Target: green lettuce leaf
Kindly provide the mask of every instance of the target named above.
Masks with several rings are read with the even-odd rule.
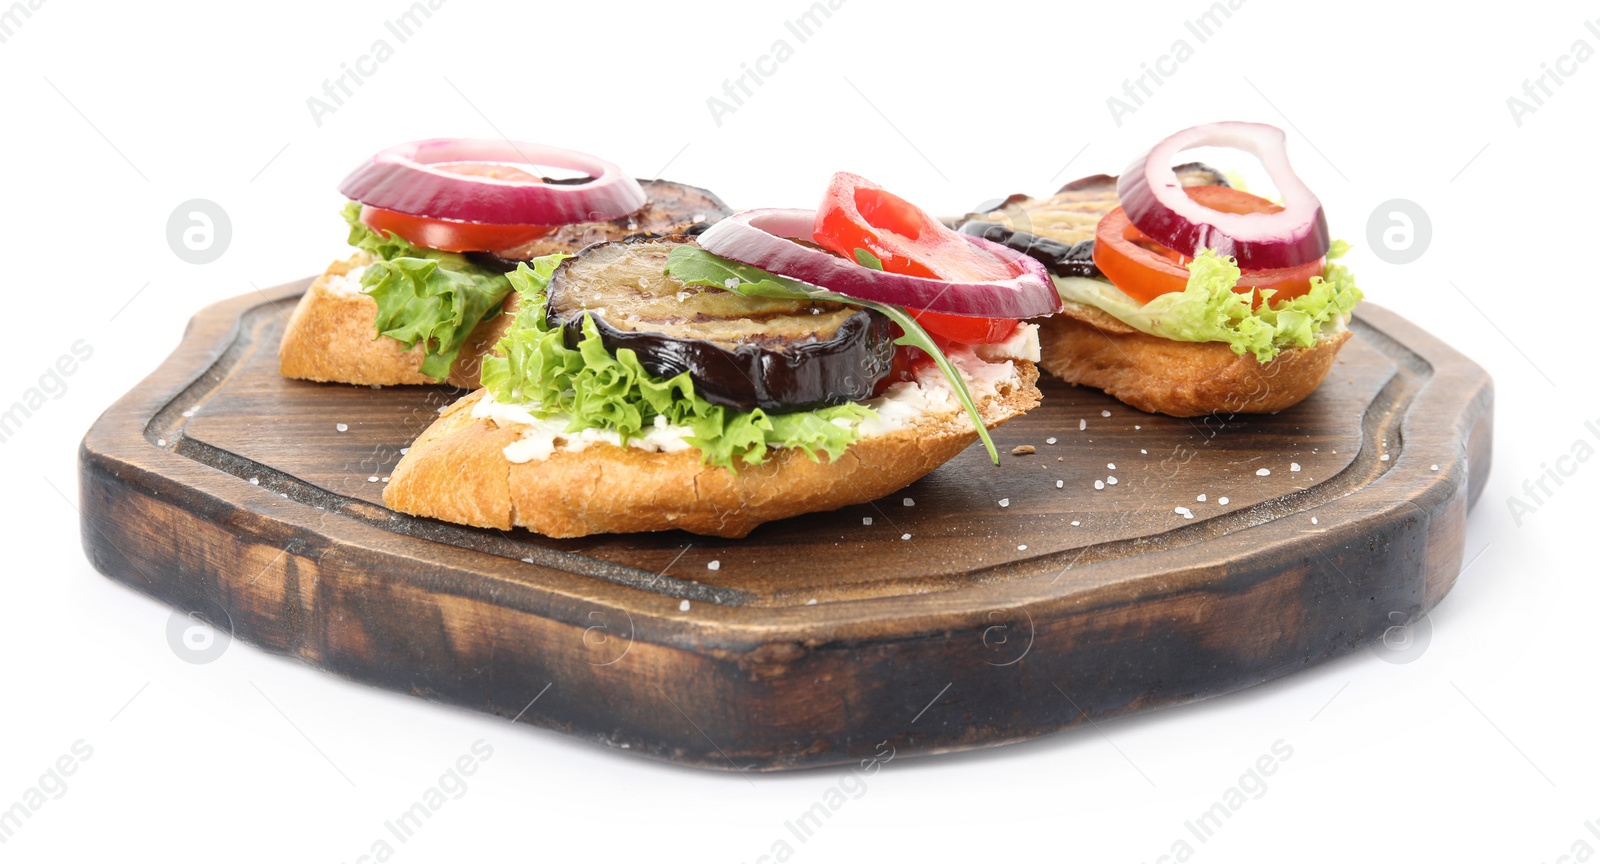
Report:
[[[1105,280],[1076,277],[1053,277],[1062,299],[1096,307],[1141,332],[1179,341],[1227,343],[1236,354],[1252,353],[1260,364],[1272,361],[1282,349],[1312,347],[1326,328],[1341,326],[1363,296],[1348,268],[1333,262],[1348,251],[1349,243],[1334,241],[1321,276],[1311,278],[1311,291],[1300,297],[1273,303],[1271,290],[1261,292],[1264,300],[1258,308],[1252,310],[1250,296],[1232,291],[1242,274],[1235,261],[1204,249],[1188,266],[1191,275],[1184,291],[1165,294],[1143,305]]]
[[[477,325],[498,315],[503,301],[512,288],[506,276],[475,265],[459,254],[420,247],[394,235],[375,231],[359,220],[361,204],[349,201],[342,214],[350,226],[349,244],[372,254],[377,261],[369,265],[362,278],[363,290],[374,298],[378,305],[377,336],[396,339],[409,349],[421,340],[427,349],[421,372],[435,379],[445,379],[470,334]]]
[[[772,415],[759,409],[743,412],[712,404],[697,395],[687,371],[662,381],[645,370],[632,349],[620,349],[613,355],[604,346],[591,317],[584,317],[583,336],[576,349],[565,347],[561,330],[549,327],[545,316],[546,290],[556,266],[568,256],[559,254],[537,258],[508,275],[521,300],[519,316],[497,347],[498,355],[484,358],[481,382],[500,403],[528,405],[531,414],[543,418],[562,413],[571,417],[568,433],[594,428],[617,432],[625,443],[641,436],[661,416],[670,424],[692,429],[687,441],[701,451],[703,462],[737,471],[737,463],[761,464],[773,448],[796,448],[815,461],[822,452],[837,460],[857,438],[859,421],[876,416],[872,410],[854,403],[807,411]]]

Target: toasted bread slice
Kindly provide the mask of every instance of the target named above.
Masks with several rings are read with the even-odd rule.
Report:
[[[377,335],[377,301],[360,290],[359,280],[349,274],[373,261],[369,254],[360,250],[348,258],[332,262],[303,295],[289,321],[279,348],[280,372],[287,377],[316,381],[372,385],[425,384],[438,383],[419,371],[426,353],[420,342],[407,349],[395,339]],[[490,351],[514,319],[518,298],[514,291],[505,300],[501,314],[479,324],[470,335],[446,381],[456,387],[475,388],[479,385],[479,367],[482,356]]]
[[[1328,372],[1340,348],[1352,335],[1347,329],[1327,333],[1312,347],[1285,350],[1263,365],[1252,354],[1236,355],[1225,342],[1182,342],[1141,333],[1096,308],[1068,302],[1063,313],[1039,322],[1040,366],[1069,383],[1097,388],[1142,411],[1188,417],[1217,413],[1272,413],[1296,404],[1312,393]]]
[[[927,474],[977,440],[977,433],[962,409],[920,414],[904,425],[860,438],[835,461],[821,455],[814,461],[798,450],[778,450],[761,465],[741,466],[738,472],[703,464],[698,448],[662,453],[598,442],[576,451],[558,449],[546,458],[514,463],[503,453],[528,427],[475,417],[473,409],[486,394],[480,390],[452,404],[415,442],[392,473],[384,494],[385,505],[402,512],[476,526],[506,529],[517,525],[551,537],[677,529],[729,538],[741,538],[763,522],[870,501],[898,490]],[[1028,361],[1014,361],[1013,374],[977,400],[986,426],[992,428],[1038,405],[1037,369]]]

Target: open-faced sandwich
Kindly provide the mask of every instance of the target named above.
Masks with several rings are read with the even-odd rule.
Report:
[[[279,352],[282,375],[316,381],[374,385],[448,383],[476,388],[481,357],[497,342],[514,316],[516,299],[506,275],[523,261],[555,253],[571,253],[591,243],[628,237],[696,233],[730,213],[720,199],[706,190],[664,180],[635,181],[611,164],[580,153],[526,143],[487,140],[436,139],[397,146],[378,154],[343,181],[339,190],[352,200],[343,209],[354,254],[332,263],[304,294],[287,327]],[[534,164],[582,174],[560,180],[533,173]]]
[[[394,468],[383,501],[403,512],[485,527],[521,526],[554,537],[672,529],[741,538],[762,522],[874,500],[917,480],[980,438],[995,455],[987,430],[1036,406],[1037,326],[1022,320],[1054,313],[1061,304],[1044,268],[1023,254],[952,231],[909,203],[854,175],[838,174],[818,210],[753,210],[731,216],[698,236],[614,241],[590,246],[575,256],[552,254],[518,266],[508,277],[520,298],[518,315],[483,366],[483,388],[447,408]]]
[[[1346,328],[1352,308],[1363,296],[1346,268],[1334,262],[1349,247],[1331,240],[1320,201],[1290,169],[1282,131],[1262,124],[1224,122],[1191,128],[1165,139],[1118,178],[1100,175],[1074,181],[1046,200],[1014,195],[992,210],[967,216],[960,230],[1026,253],[1046,265],[1064,302],[1064,313],[1040,324],[1041,367],[1070,383],[1098,388],[1141,410],[1178,416],[1274,412],[1300,402],[1322,382],[1350,331]],[[1249,152],[1262,162],[1283,200],[1280,204],[1231,186],[1220,173],[1197,163],[1172,168],[1183,150],[1214,145]]]

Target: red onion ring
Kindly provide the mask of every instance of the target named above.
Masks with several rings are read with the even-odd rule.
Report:
[[[960,235],[967,241],[996,255],[1020,272],[1009,279],[984,282],[945,281],[874,270],[814,248],[791,242],[795,239],[811,240],[816,217],[815,211],[799,209],[759,209],[740,212],[718,222],[698,237],[699,245],[710,253],[854,298],[942,313],[993,318],[1029,318],[1050,315],[1061,309],[1061,301],[1044,266],[1026,255],[971,235]]]
[[[638,210],[647,200],[641,186],[613,164],[584,153],[530,143],[485,139],[433,139],[406,143],[382,151],[345,178],[338,188],[344,195],[363,204],[417,216],[496,224],[565,224],[616,219]],[[496,162],[514,165],[543,165],[582,172],[593,178],[584,183],[558,184],[518,181],[450,172],[437,165],[458,162]]]
[[[1233,256],[1242,269],[1273,269],[1300,266],[1324,257],[1330,248],[1330,237],[1322,204],[1290,168],[1283,131],[1270,125],[1230,121],[1191,127],[1166,138],[1121,174],[1117,189],[1124,211],[1139,231],[1169,248],[1192,258],[1207,247],[1222,256]],[[1284,210],[1275,214],[1228,214],[1205,207],[1189,199],[1171,167],[1181,151],[1200,146],[1220,146],[1251,153],[1260,160],[1283,198]]]

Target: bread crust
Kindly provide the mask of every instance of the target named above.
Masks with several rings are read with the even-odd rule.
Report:
[[[1310,395],[1327,375],[1341,346],[1352,336],[1348,330],[1325,334],[1313,347],[1282,350],[1271,362],[1260,364],[1252,354],[1236,355],[1225,342],[1182,342],[1138,332],[1098,309],[1068,302],[1063,313],[1039,322],[1041,367],[1069,383],[1097,388],[1140,410],[1181,417],[1237,413],[1271,413],[1292,406]]]
[[[546,459],[513,464],[503,456],[502,449],[520,438],[520,429],[471,416],[484,391],[478,391],[455,402],[420,436],[393,471],[384,492],[385,505],[402,512],[476,526],[504,529],[518,526],[556,538],[676,529],[728,538],[742,538],[763,522],[870,501],[907,486],[958,454],[978,438],[964,411],[918,417],[914,423],[891,432],[859,439],[835,461],[821,454],[815,462],[798,450],[777,450],[761,465],[740,467],[739,473],[703,464],[697,448],[667,454],[598,443],[576,452],[557,451]],[[1015,361],[1017,375],[978,403],[986,426],[993,428],[1039,404],[1036,367],[1027,361]]]
[[[370,254],[359,250],[348,258],[332,262],[307,290],[293,312],[279,347],[280,371],[284,376],[312,381],[368,385],[433,384],[440,383],[419,371],[426,354],[420,342],[408,350],[396,339],[377,335],[377,303],[369,294],[337,292],[327,285],[330,279],[372,262]],[[514,291],[506,299],[501,314],[479,324],[468,337],[446,381],[462,388],[478,388],[481,360],[499,340],[515,316],[518,298]]]

